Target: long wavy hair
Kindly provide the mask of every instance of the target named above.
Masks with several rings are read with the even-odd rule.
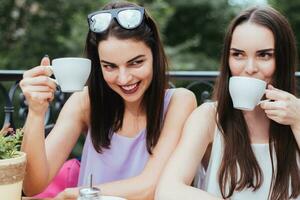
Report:
[[[86,55],[92,62],[92,68],[90,77],[88,81],[88,86],[90,102],[90,125],[92,142],[94,147],[98,153],[102,153],[104,148],[109,148],[111,139],[114,132],[118,130],[122,127],[124,114],[124,100],[115,92],[109,87],[104,79],[101,68],[99,55],[98,54],[98,46],[101,41],[106,40],[110,37],[115,37],[122,40],[130,39],[143,42],[151,49],[153,60],[153,78],[143,97],[142,104],[143,107],[146,112],[147,122],[146,129],[147,133],[146,138],[146,144],[148,152],[152,155],[152,149],[157,143],[161,132],[163,117],[163,105],[165,89],[167,88],[167,81],[166,70],[168,65],[167,60],[159,34],[158,29],[154,21],[145,10],[144,18],[142,24],[134,29],[128,30],[123,28],[113,19],[109,27],[105,32],[101,33],[88,32],[86,42]],[[135,7],[135,4],[127,2],[114,2],[104,6],[103,10],[127,7]]]
[[[225,35],[221,64],[220,75],[217,81],[214,96],[218,102],[217,109],[218,114],[216,119],[217,125],[223,136],[224,140],[224,153],[219,172],[218,182],[223,198],[227,198],[231,196],[235,190],[240,191],[246,188],[252,188],[254,192],[262,185],[263,179],[262,171],[258,163],[251,147],[251,142],[249,136],[249,130],[242,112],[233,108],[233,104],[229,94],[229,88],[228,83],[231,76],[229,65],[229,55],[233,32],[237,26],[247,22],[253,23],[267,28],[272,31],[275,41],[275,58],[276,68],[272,78],[272,84],[279,89],[295,94],[295,71],[297,64],[297,51],[293,32],[287,20],[277,11],[270,7],[252,7],[241,12],[231,23]],[[289,125],[283,125],[271,120],[269,128],[269,150],[272,162],[272,179],[269,194],[269,199],[275,200],[292,198],[296,198],[300,193],[300,166],[297,165],[297,158],[300,154],[299,148]],[[274,159],[272,153],[275,149],[277,163]],[[289,188],[291,185],[291,194],[289,194]]]

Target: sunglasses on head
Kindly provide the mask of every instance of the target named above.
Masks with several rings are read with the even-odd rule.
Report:
[[[108,28],[110,24],[113,19],[117,19],[116,20],[120,26],[126,29],[133,29],[137,27],[142,23],[144,16],[144,9],[145,8],[136,6],[137,7],[127,7],[100,11],[94,12],[88,15],[88,21],[89,27],[92,32],[99,33],[104,32]]]

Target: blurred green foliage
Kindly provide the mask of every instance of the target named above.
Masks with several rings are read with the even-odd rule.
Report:
[[[52,58],[66,56],[82,56],[83,54],[86,34],[88,29],[86,21],[87,14],[93,11],[97,10],[110,1],[106,0],[74,0],[70,1],[66,0],[0,0],[0,36],[1,40],[0,47],[0,69],[26,69],[39,64],[41,57],[47,54]],[[166,51],[171,61],[171,69],[180,70],[217,70],[223,41],[223,37],[226,27],[235,14],[245,7],[252,3],[248,0],[192,0],[188,1],[174,0],[135,0],[134,2],[139,4],[145,6],[158,23],[165,46]],[[300,1],[294,0],[273,0],[269,0],[269,3],[285,14],[291,22],[297,36],[300,34]]]
[[[26,69],[39,64],[41,57],[47,54],[52,58],[66,56],[82,56],[84,49],[85,39],[88,28],[86,21],[87,14],[100,8],[109,1],[89,0],[74,0],[70,1],[66,0],[46,0],[42,1],[34,0],[0,0],[0,36],[1,40],[0,47],[0,68],[5,69]],[[162,37],[165,43],[167,52],[172,61],[173,69],[202,69],[213,69],[217,66],[224,28],[231,16],[230,11],[230,7],[225,0],[197,0],[184,3],[179,0],[140,0],[135,2],[146,7],[158,23],[161,30]]]
[[[269,0],[269,3],[275,8],[285,15],[289,21],[293,29],[296,36],[298,51],[298,56],[300,59],[300,46],[299,42],[300,36],[300,1],[298,0]],[[297,70],[300,70],[299,65],[298,66]]]
[[[21,143],[23,136],[23,131],[22,129],[18,129],[14,132],[11,132],[7,129],[1,129],[0,132],[0,160],[3,159],[8,159],[16,157],[19,155],[18,151],[20,151]]]
[[[174,7],[174,14],[170,17],[163,33],[165,37],[166,50],[172,61],[172,69],[199,70],[215,70],[218,68],[218,64],[222,47],[224,32],[229,21],[234,16],[234,9],[228,4],[227,0],[210,1],[206,0],[189,1],[189,3],[184,3],[181,1],[174,0],[172,4]]]
[[[84,41],[87,30],[86,18],[86,14],[92,10],[96,10],[102,6],[105,2],[99,3],[99,1],[85,0],[86,1],[76,0],[69,1],[65,0],[57,0],[53,1],[49,0],[40,1],[36,0],[0,0],[0,11],[1,15],[0,20],[0,36],[1,40],[0,47],[0,64],[1,68],[12,69],[24,69],[38,64],[41,57],[48,53],[52,58],[62,56],[80,56],[83,52]]]

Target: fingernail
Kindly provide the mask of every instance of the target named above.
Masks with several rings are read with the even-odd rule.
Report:
[[[45,53],[44,58],[48,58],[50,57],[46,54]]]

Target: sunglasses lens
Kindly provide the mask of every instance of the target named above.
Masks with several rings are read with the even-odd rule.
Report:
[[[142,18],[143,16],[141,12],[142,11],[136,10],[123,10],[118,13],[118,20],[121,26],[127,29],[131,29],[135,28],[140,25],[141,21],[142,23]]]
[[[109,13],[100,13],[91,17],[91,30],[94,32],[102,32],[106,30],[110,24],[112,17],[113,16]]]

